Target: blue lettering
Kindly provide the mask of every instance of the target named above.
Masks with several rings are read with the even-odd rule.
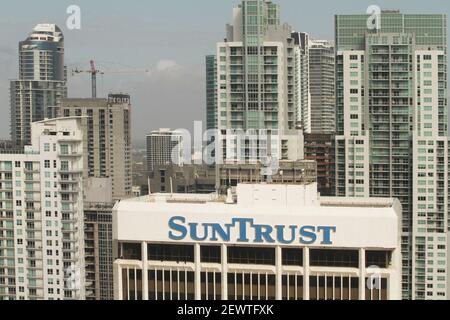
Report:
[[[303,244],[314,244],[316,241],[317,237],[315,231],[315,227],[313,226],[305,226],[301,228],[300,229],[300,243]]]
[[[170,229],[168,235],[171,240],[178,241],[182,241],[189,235],[191,241],[219,241],[228,242],[232,241],[232,232],[236,233],[235,237],[237,242],[273,243],[288,244],[294,244],[297,240],[299,244],[307,245],[311,245],[315,243],[319,240],[321,245],[333,245],[332,235],[337,231],[336,226],[314,226],[278,225],[274,226],[262,224],[254,224],[254,219],[246,218],[233,218],[230,224],[210,223],[186,223],[186,218],[181,216],[176,216],[169,219],[168,225]],[[250,239],[250,230],[254,230],[254,237]],[[299,235],[299,239],[295,238]]]
[[[268,243],[273,243],[276,241],[272,238],[271,234],[273,231],[273,227],[272,227],[268,225],[254,225],[255,233],[255,238],[254,242],[259,243],[267,242]]]
[[[288,240],[287,241],[284,237],[284,231],[286,228],[286,226],[283,226],[279,225],[275,227],[277,231],[277,241],[283,244],[292,244],[295,240],[296,235],[296,231],[297,227],[295,226],[289,226],[289,228],[291,231],[291,238]]]
[[[323,240],[321,243],[321,244],[326,245],[332,245],[333,243],[331,239],[331,235],[332,231],[334,234],[336,231],[336,227],[324,226],[320,226],[318,227],[317,228],[317,232],[323,231]]]
[[[212,235],[210,240],[213,241],[217,241],[219,240],[217,236],[218,234],[224,242],[229,242],[230,240],[230,234],[231,234],[230,230],[232,225],[228,224],[225,225],[226,229],[222,228],[220,224],[210,224],[210,225],[212,229]]]
[[[178,241],[182,240],[186,237],[187,233],[187,228],[182,225],[175,222],[178,221],[184,224],[185,222],[186,221],[184,217],[172,217],[169,221],[169,228],[179,233],[177,236],[174,232],[170,231],[169,232],[169,238],[172,240]]]
[[[238,224],[239,230],[239,236],[237,240],[239,242],[249,242],[249,240],[247,236],[247,223],[251,225],[252,225],[254,220],[252,219],[239,218],[235,218],[231,221],[233,222],[233,226],[237,226],[235,225]]]
[[[189,224],[190,230],[190,234],[191,240],[198,241],[205,241],[208,237],[208,227],[207,225],[203,225],[204,231],[203,238],[199,237],[197,231],[199,223],[191,223]]]

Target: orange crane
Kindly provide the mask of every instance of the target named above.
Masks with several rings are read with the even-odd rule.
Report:
[[[97,74],[103,75],[106,73],[96,68],[94,60],[90,60],[90,70],[81,70],[77,68],[72,70],[72,75],[83,73],[87,73],[91,74],[92,98],[97,98]],[[150,71],[147,69],[129,69],[129,70],[107,71],[105,72],[110,73],[134,73],[143,72],[147,73]]]

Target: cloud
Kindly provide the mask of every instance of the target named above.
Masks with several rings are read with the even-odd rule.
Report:
[[[159,71],[165,71],[177,69],[177,70],[181,69],[181,66],[176,62],[172,60],[160,60],[157,64],[156,70]]]

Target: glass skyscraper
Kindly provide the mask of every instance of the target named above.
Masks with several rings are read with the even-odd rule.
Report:
[[[381,16],[381,28],[371,30],[368,26],[369,15],[337,15],[335,19],[337,88],[336,107],[337,126],[336,149],[336,191],[339,196],[354,196],[395,197],[401,201],[403,208],[402,243],[403,263],[403,297],[407,299],[444,299],[448,297],[447,257],[448,201],[447,82],[447,16],[440,14],[402,14],[397,11],[382,11]]]
[[[66,97],[67,93],[66,84],[66,70],[64,64],[64,38],[61,29],[57,26],[53,24],[38,24],[33,30],[26,40],[19,42],[19,79],[11,81],[10,89],[11,109],[11,138],[18,145],[23,145],[30,144],[31,136],[31,123],[55,116],[56,108],[62,98]]]

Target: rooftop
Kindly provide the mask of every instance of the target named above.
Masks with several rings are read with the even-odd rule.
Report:
[[[313,206],[324,207],[344,207],[353,208],[357,207],[374,208],[390,208],[399,204],[398,200],[393,198],[366,198],[320,197],[317,192],[317,183],[294,184],[290,185],[275,183],[263,183],[259,184],[249,183],[241,183],[232,193],[227,196],[214,194],[199,194],[157,193],[145,196],[123,200],[122,203],[139,203],[172,204],[176,203],[181,204],[208,204],[239,205],[248,206],[255,205],[285,207]]]
[[[36,25],[31,33],[28,38],[28,40],[37,41],[42,41],[59,42],[64,40],[64,37],[62,32],[60,28],[55,24],[46,23],[42,23]]]

